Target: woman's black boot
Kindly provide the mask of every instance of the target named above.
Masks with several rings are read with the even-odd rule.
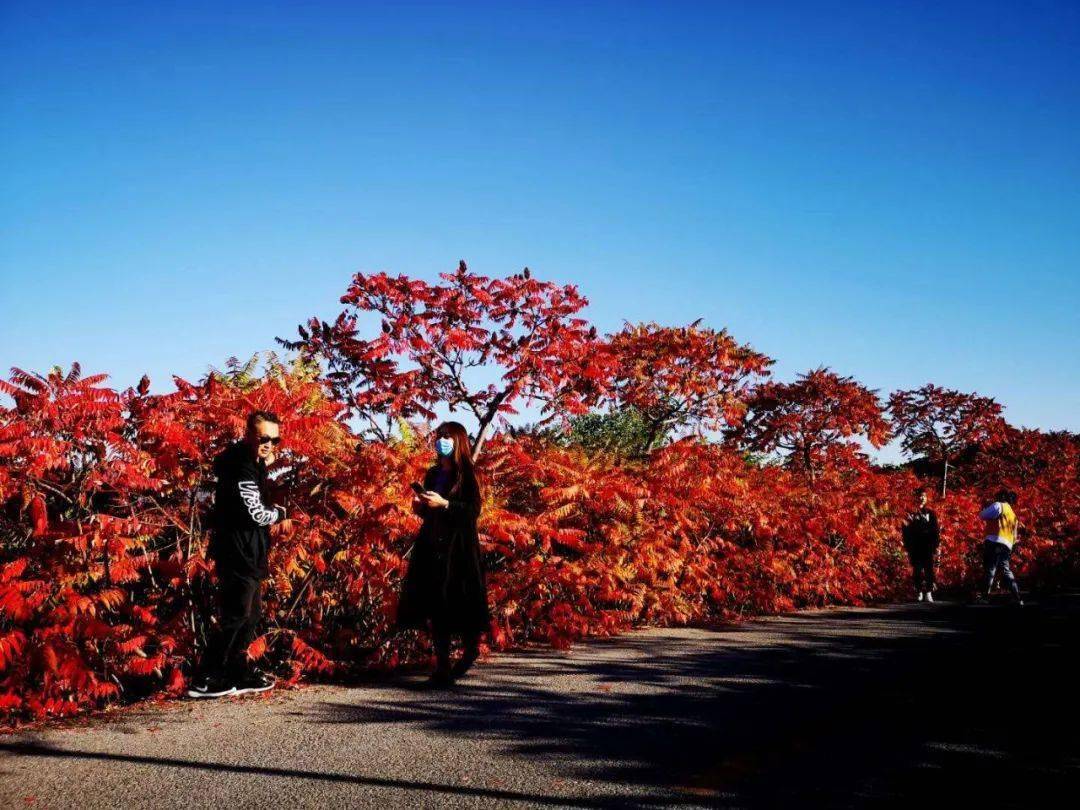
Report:
[[[467,642],[461,657],[452,668],[450,672],[451,679],[455,681],[463,677],[479,657],[479,647],[477,643],[471,643]]]

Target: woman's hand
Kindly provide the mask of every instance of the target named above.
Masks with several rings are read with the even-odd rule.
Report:
[[[425,491],[420,498],[426,507],[435,509],[446,508],[449,506],[449,502],[436,492],[430,491]]]

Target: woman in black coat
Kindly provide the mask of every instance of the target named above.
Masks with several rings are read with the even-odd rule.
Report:
[[[424,521],[414,543],[398,606],[397,622],[400,629],[430,629],[438,665],[431,678],[434,685],[447,685],[464,675],[478,657],[480,635],[488,628],[490,619],[477,528],[481,499],[465,428],[457,422],[444,422],[435,431],[435,445],[438,461],[427,471],[421,490],[413,497],[413,509]],[[460,660],[450,668],[450,648],[452,635],[461,635],[464,649]]]

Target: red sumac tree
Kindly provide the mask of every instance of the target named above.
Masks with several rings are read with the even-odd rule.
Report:
[[[479,454],[498,416],[515,413],[518,403],[539,403],[546,418],[583,413],[605,394],[612,369],[610,355],[595,328],[577,314],[588,304],[573,285],[560,286],[534,278],[528,269],[503,279],[474,275],[462,261],[454,273],[441,274],[442,284],[383,274],[357,274],[341,301],[347,308],[330,324],[314,318],[300,328],[300,340],[281,343],[327,365],[335,391],[380,439],[388,439],[396,419],[417,416],[433,420],[436,405],[467,411],[477,422],[472,452]],[[380,321],[375,337],[360,338],[360,319],[369,312]]]
[[[861,438],[874,447],[881,447],[890,438],[890,429],[876,394],[850,377],[843,377],[828,369],[821,368],[802,374],[792,383],[768,382],[757,387],[748,403],[748,414],[741,425],[730,435],[750,451],[765,453],[780,451],[786,454],[788,464],[815,479],[832,450],[856,448],[856,439]]]
[[[950,463],[962,452],[979,444],[990,442],[1003,435],[1005,423],[1001,416],[1002,407],[990,398],[928,384],[918,389],[896,391],[891,395],[888,408],[895,430],[902,438],[903,449],[911,456],[922,457],[941,467],[941,489],[943,497],[947,492]]]

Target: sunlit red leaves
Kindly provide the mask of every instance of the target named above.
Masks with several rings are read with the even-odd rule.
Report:
[[[246,650],[246,656],[248,660],[255,661],[261,659],[266,653],[268,648],[266,635],[260,635],[249,644]]]
[[[75,476],[71,463],[33,469],[20,461],[32,449],[58,440],[28,413],[11,409],[0,424],[11,445],[0,470],[14,500],[5,532],[23,532],[0,563],[0,698],[8,711],[40,716],[64,714],[120,697],[126,687],[177,694],[195,648],[192,626],[212,614],[207,585],[213,570],[203,555],[209,459],[241,430],[246,411],[265,407],[286,415],[284,455],[275,475],[298,523],[293,533],[275,533],[267,606],[271,630],[248,647],[248,656],[291,668],[286,681],[333,672],[352,660],[392,667],[425,654],[413,638],[393,635],[395,599],[417,519],[410,511],[408,482],[420,479],[430,461],[425,442],[360,443],[339,420],[340,408],[314,378],[279,371],[253,383],[179,381],[174,394],[114,399],[115,415],[101,413],[99,431],[82,430],[88,467]],[[876,471],[849,443],[855,435],[880,441],[883,430],[871,391],[824,372],[786,388],[769,387],[750,397],[753,418],[771,417],[769,442],[794,452],[796,438],[812,442],[815,477],[812,494],[800,470],[750,463],[734,447],[683,439],[632,462],[552,446],[536,438],[496,436],[480,463],[485,505],[480,524],[493,612],[491,644],[500,649],[532,637],[563,647],[584,636],[615,633],[640,623],[673,623],[881,598],[906,577],[897,526],[912,502],[914,475]],[[1076,438],[1012,430],[965,474],[985,488],[1004,480],[1022,488],[1030,533],[1020,561],[1044,575],[1076,569],[1076,506]],[[942,581],[963,582],[977,572],[978,496],[960,493],[936,503],[944,529]],[[25,395],[59,396],[64,404],[47,408],[61,423],[82,406],[64,391],[69,374],[48,381],[21,375]],[[643,398],[689,386],[692,375],[632,394]],[[691,345],[726,343],[722,335],[686,334]],[[736,399],[746,396],[738,369],[729,374]],[[93,447],[104,442],[113,448],[104,456]]]
[[[35,537],[41,537],[45,535],[48,529],[48,518],[45,500],[40,494],[36,494],[31,498],[28,511],[32,529],[32,535]]]
[[[327,673],[333,671],[335,667],[334,663],[327,657],[298,636],[294,636],[292,643],[292,650],[303,671],[322,673]]]
[[[919,389],[893,392],[889,401],[889,411],[897,432],[902,436],[905,450],[913,454],[939,458],[944,454],[951,454],[964,447],[999,438],[1006,426],[1001,418],[1001,406],[990,398],[943,388],[929,384]]]
[[[843,377],[827,369],[818,369],[801,375],[792,383],[768,382],[757,387],[748,403],[749,413],[734,435],[749,450],[763,453],[784,452],[790,464],[814,476],[823,465],[825,454],[834,448],[855,447],[855,440],[860,438],[878,448],[890,439],[890,428],[876,394],[849,377]]]
[[[676,328],[648,324],[628,325],[611,337],[610,349],[615,361],[610,397],[617,405],[635,408],[645,417],[655,438],[683,427],[712,429],[738,424],[743,417],[748,386],[755,378],[766,375],[773,361],[764,355],[736,342],[728,333],[694,325]]]
[[[537,638],[559,646],[643,624],[679,623],[887,597],[907,582],[898,526],[914,503],[915,473],[875,468],[859,450],[858,441],[880,446],[890,432],[875,392],[823,368],[788,383],[760,382],[771,361],[720,331],[633,325],[605,339],[580,316],[584,301],[574,287],[543,283],[526,271],[501,280],[476,276],[463,265],[436,284],[382,274],[356,277],[343,301],[349,309],[331,324],[314,320],[300,330],[302,354],[328,363],[322,376],[310,365],[272,363],[259,375],[241,368],[194,383],[174,377],[175,392],[151,396],[148,380],[122,393],[105,388],[102,375],[83,378],[78,367],[42,376],[15,370],[0,390],[0,464],[0,710],[12,717],[64,716],[129,695],[178,695],[205,634],[213,632],[213,567],[205,555],[213,456],[242,433],[247,412],[258,407],[282,414],[284,441],[271,486],[296,521],[292,530],[273,532],[266,630],[246,651],[289,683],[355,666],[393,667],[423,659],[429,652],[417,635],[395,633],[393,621],[398,589],[419,520],[411,511],[409,482],[421,480],[431,460],[425,428],[395,418],[429,418],[436,403],[452,403],[491,425],[531,398],[558,417],[601,403],[637,409],[670,440],[633,460],[561,447],[532,435],[493,434],[477,468],[484,496],[480,527],[493,617],[490,642],[496,649]],[[917,408],[894,396],[892,409],[913,453],[933,456],[917,420],[957,418],[941,435],[961,450],[953,458],[961,488],[933,501],[943,528],[941,582],[956,587],[976,577],[981,531],[976,511],[999,485],[1018,490],[1023,529],[1016,556],[1025,576],[1063,585],[1080,575],[1080,444],[1075,434],[1016,430],[998,422],[996,406],[920,388]],[[727,426],[729,441],[710,443],[677,435]],[[400,428],[391,440],[366,441],[375,422]],[[464,370],[483,367],[498,383],[469,385]],[[374,336],[360,337],[357,320],[378,313]],[[746,453],[784,453],[785,466]],[[345,423],[346,409],[370,424]]]
[[[1005,437],[1007,426],[1001,415],[1002,409],[993,399],[927,384],[921,388],[894,392],[889,399],[889,411],[895,430],[901,438],[904,450],[914,457],[921,457],[939,464],[952,463],[962,451],[993,443]]]
[[[186,688],[188,681],[183,672],[179,667],[175,667],[171,671],[165,683],[164,690],[167,694],[174,695],[178,695]]]
[[[5,634],[0,637],[0,672],[6,669],[10,663],[16,659],[22,652],[26,643],[26,637],[20,630],[14,629]]]
[[[550,416],[582,412],[603,395],[611,368],[610,356],[586,320],[575,316],[587,303],[575,287],[539,281],[526,272],[499,279],[473,274],[462,261],[455,272],[442,274],[439,284],[382,273],[356,275],[341,302],[348,307],[331,324],[314,318],[300,330],[301,341],[282,343],[326,364],[336,393],[378,438],[386,438],[395,418],[433,418],[435,405],[468,411],[481,425],[473,448],[478,451],[500,414],[513,413],[521,402],[536,403]],[[381,328],[373,338],[361,337],[356,323],[364,312],[380,316]],[[471,369],[484,368],[499,382],[476,384]]]
[[[193,653],[195,620],[210,615],[207,582],[211,569],[203,555],[210,457],[242,431],[244,414],[255,407],[276,410],[292,417],[279,474],[300,490],[315,491],[318,481],[345,467],[354,444],[338,417],[341,409],[312,376],[272,365],[263,379],[242,384],[214,379],[195,385],[178,379],[176,393],[150,397],[147,384],[121,394],[100,387],[104,376],[81,377],[78,367],[41,376],[16,371],[4,386],[15,407],[0,409],[0,494],[7,505],[0,522],[0,637],[3,641],[0,693],[18,691],[23,697],[17,708],[32,715],[63,714],[118,697],[126,683],[139,683],[139,693],[158,688],[174,692]],[[277,554],[306,553],[308,539],[280,538]],[[303,522],[306,502],[299,502],[294,511]]]

